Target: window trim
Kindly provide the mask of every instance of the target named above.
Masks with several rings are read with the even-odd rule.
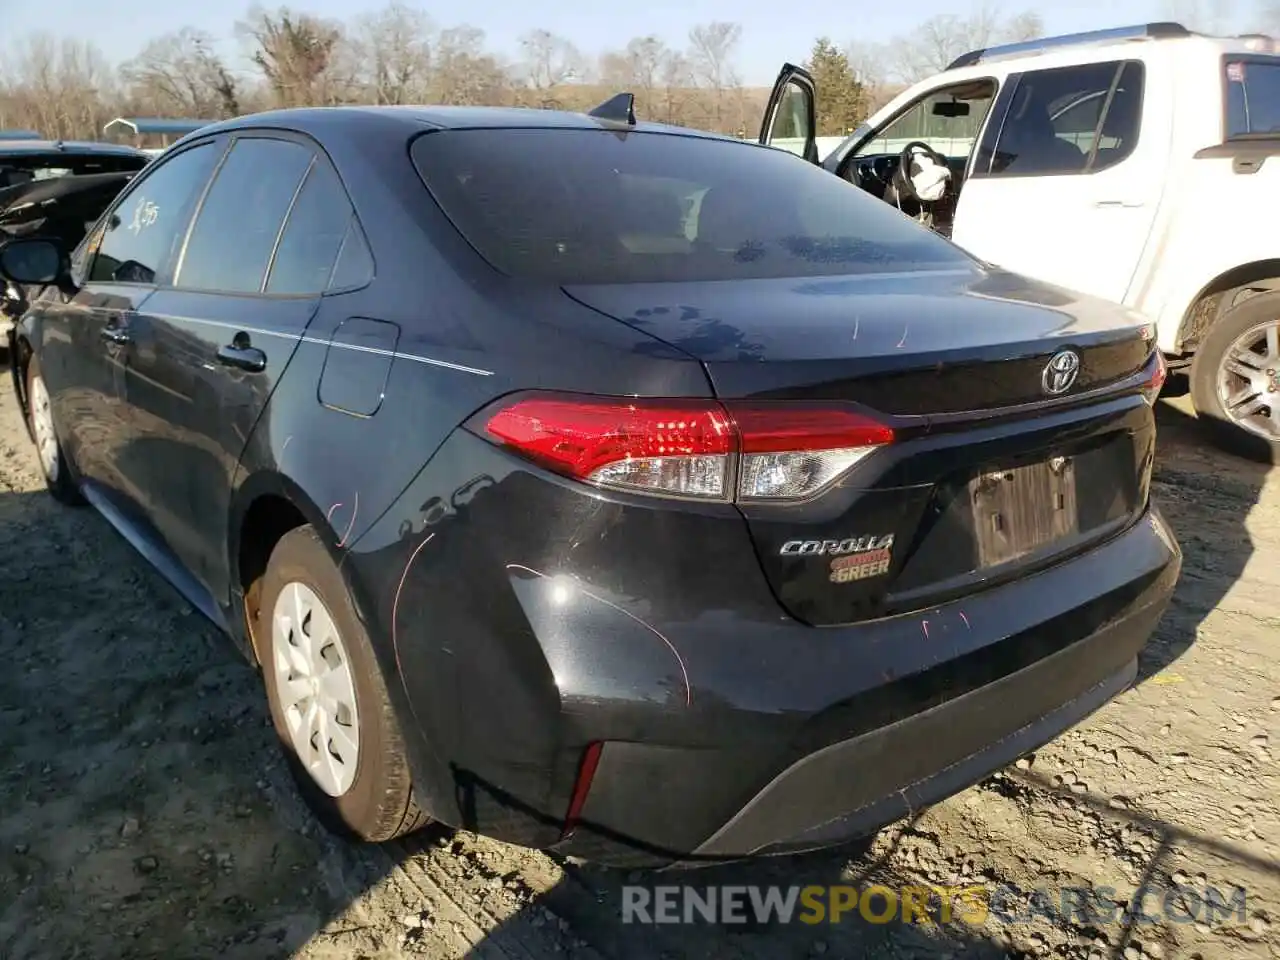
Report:
[[[1132,158],[1142,141],[1146,106],[1147,72],[1145,60],[1134,58],[1105,60],[1018,72],[1007,77],[1009,96],[1000,119],[1000,127],[989,146],[990,151],[985,170],[972,170],[967,179],[1013,180],[1019,179],[1091,176],[1113,169]],[[1106,98],[1095,127],[1093,144],[1085,158],[1085,166],[1082,170],[1045,172],[995,172],[991,170],[1000,141],[1003,136],[1013,101],[1021,84],[1027,78],[1038,74],[1114,64],[1110,85],[1105,92]],[[1121,157],[1101,167],[1095,166],[1098,141],[1118,85],[1126,70],[1130,64],[1138,65],[1141,95],[1137,132],[1130,149]]]
[[[854,144],[842,161],[841,176],[848,167],[861,158],[858,153],[862,147],[877,137],[881,132],[900,119],[925,100],[949,89],[966,86],[985,81],[991,83],[994,88],[990,105],[981,125],[974,138],[974,148],[967,159],[965,171],[968,171],[977,153],[977,148],[984,136],[985,131],[990,122],[1004,86],[1008,81],[1008,76],[1003,79],[993,74],[974,77],[961,81],[956,80],[933,87],[914,98],[889,117],[886,121],[874,128]]]
[[[222,134],[214,134],[186,145],[181,149],[143,167],[101,215],[93,227],[86,234],[84,243],[88,241],[99,228],[104,228],[109,219],[127,202],[133,192],[165,166],[193,150],[209,145],[217,145],[221,139]],[[112,280],[93,280],[92,273],[101,248],[101,243],[84,261],[83,285],[92,283],[137,288],[158,289],[169,285],[158,280],[163,274],[157,274],[157,280],[147,284],[130,281]],[[226,148],[224,144],[222,155],[217,158],[200,191],[198,203],[184,229],[188,233],[215,173],[219,170],[226,155]],[[186,239],[184,235],[178,263],[185,252]]]
[[[1229,110],[1229,93],[1230,85],[1226,77],[1227,65],[1232,62],[1249,63],[1257,63],[1280,68],[1280,56],[1251,53],[1242,54],[1225,53],[1220,58],[1218,77],[1221,90],[1220,97],[1221,105],[1219,121],[1222,144],[1235,144],[1280,139],[1280,132],[1239,134],[1232,136],[1228,130]]]

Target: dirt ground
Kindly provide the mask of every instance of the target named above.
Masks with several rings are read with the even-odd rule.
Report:
[[[276,750],[257,676],[93,511],[61,508],[45,495],[5,372],[0,391],[0,844],[0,958],[127,958],[596,957],[628,960],[1052,956],[1078,958],[1280,958],[1280,778],[1276,763],[1280,688],[1280,475],[1204,448],[1180,401],[1163,403],[1157,495],[1187,555],[1179,592],[1144,660],[1141,683],[1085,724],[1034,756],[877,837],[869,849],[701,870],[685,878],[692,884],[983,883],[1015,892],[1032,917],[946,925],[879,923],[847,918],[837,925],[646,926],[620,923],[621,886],[629,882],[674,883],[571,864],[467,835],[430,833],[387,846],[355,849],[318,831],[298,801]],[[1145,919],[1090,920],[1061,911],[1060,888],[1109,888],[1119,908],[1143,885],[1179,891],[1168,903],[1156,894],[1143,901]],[[1208,887],[1228,899],[1243,887],[1246,918],[1197,912]],[[1047,891],[1057,910],[1032,896]]]

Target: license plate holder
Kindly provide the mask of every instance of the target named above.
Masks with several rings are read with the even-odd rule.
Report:
[[[1062,456],[1054,456],[1043,461],[1012,468],[987,471],[973,478],[968,484],[979,567],[984,568],[1003,564],[1032,553],[1079,532],[1079,515],[1076,498],[1076,473],[1073,459]]]

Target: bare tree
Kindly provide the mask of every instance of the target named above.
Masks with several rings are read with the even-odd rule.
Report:
[[[560,106],[556,93],[558,88],[568,83],[583,81],[585,72],[586,60],[576,46],[566,39],[545,30],[534,30],[524,35],[520,40],[523,75],[527,84],[534,92],[535,106]]]
[[[150,41],[138,56],[121,67],[120,74],[140,112],[202,118],[233,116],[240,112],[238,83],[213,49],[213,38],[202,32],[188,28]]]
[[[1000,43],[1032,39],[1043,34],[1043,21],[1035,12],[1024,12],[1006,19],[993,4],[981,3],[968,18],[953,14],[938,15],[928,19],[909,35],[898,37],[889,45],[888,68],[894,79],[910,83],[942,71],[958,56],[968,51]]]
[[[505,103],[509,101],[510,78],[506,69],[495,57],[485,51],[485,33],[481,30],[466,25],[443,30],[436,41],[432,86],[433,99],[440,103],[470,105]]]
[[[274,12],[252,9],[247,20],[237,25],[237,30],[248,43],[250,58],[262,73],[273,93],[278,107],[341,103],[343,86],[336,70],[342,51],[343,32],[340,26],[306,13],[296,13],[285,6]]]
[[[359,17],[351,28],[350,41],[355,83],[363,91],[363,98],[379,104],[402,104],[428,100],[433,67],[433,26],[424,11],[397,0],[392,1],[380,11]]]
[[[710,120],[714,129],[724,131],[729,126],[739,127],[743,119],[740,114],[731,124],[726,112],[726,105],[732,102],[732,94],[740,88],[740,82],[734,63],[742,31],[740,23],[716,21],[693,27],[689,33],[689,61],[696,84],[710,92],[712,106]]]
[[[0,125],[35,129],[48,137],[66,139],[96,137],[118,103],[113,74],[101,51],[89,42],[42,33],[29,36],[7,58],[6,80],[0,95]]]

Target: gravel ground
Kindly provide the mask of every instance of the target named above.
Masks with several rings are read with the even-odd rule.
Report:
[[[316,830],[299,803],[277,754],[258,679],[226,642],[180,600],[93,511],[62,508],[45,496],[6,375],[0,390],[0,831],[0,958],[513,957],[664,958],[937,957],[1280,958],[1280,785],[1275,756],[1280,710],[1279,618],[1269,602],[1280,589],[1280,483],[1264,469],[1203,448],[1181,401],[1163,402],[1157,493],[1187,555],[1178,594],[1143,662],[1142,682],[1083,726],[982,784],[877,836],[871,848],[696,871],[692,884],[993,884],[1039,906],[1027,920],[979,919],[968,924],[753,924],[727,927],[622,925],[621,884],[666,882],[566,863],[464,834],[427,833],[403,842],[356,850]],[[1120,906],[1143,884],[1179,891],[1182,919],[1212,887],[1228,898],[1243,887],[1247,915],[1194,922],[1100,920],[1054,911],[1032,895],[1065,887],[1111,888]],[[1144,909],[1159,918],[1163,898],[1154,895]]]

